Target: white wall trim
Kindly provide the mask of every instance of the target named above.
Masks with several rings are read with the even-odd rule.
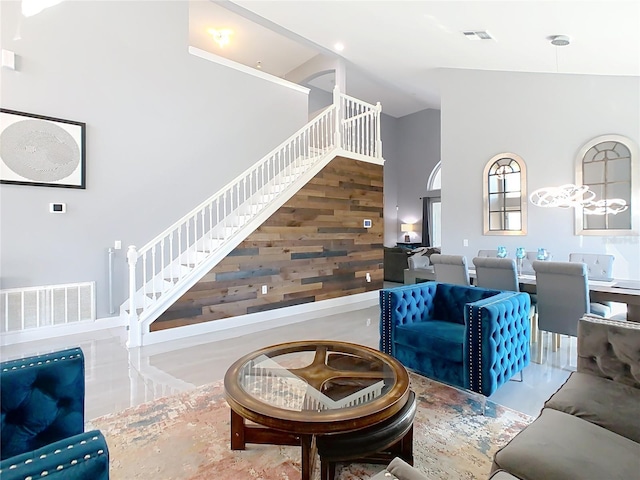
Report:
[[[87,321],[70,323],[23,330],[14,332],[7,332],[0,334],[0,346],[4,346],[59,337],[76,334],[126,326],[128,322],[126,317],[107,317],[109,318],[98,319],[94,321]]]
[[[188,50],[190,54],[231,68],[271,82],[297,91],[309,95],[310,89],[283,79],[262,71],[252,68],[234,61],[197,48],[192,46],[189,46]]]
[[[298,305],[234,317],[148,333],[143,336],[143,346],[151,345],[172,340],[205,334],[213,332],[226,332],[226,339],[247,333],[305,321],[320,315],[330,315],[370,307],[378,304],[379,298],[379,290],[368,292]]]
[[[367,156],[342,149],[337,149],[334,155],[334,158],[339,156],[368,163],[380,165],[384,166],[385,160],[383,157],[378,158]]]

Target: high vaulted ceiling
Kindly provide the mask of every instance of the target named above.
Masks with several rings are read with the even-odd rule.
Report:
[[[286,45],[264,41],[243,45],[247,50],[262,49],[257,56],[247,53],[249,59],[269,55],[291,61],[287,68],[299,61],[303,63],[317,53],[343,57],[347,66],[347,93],[373,103],[380,100],[386,113],[398,117],[427,108],[440,108],[437,69],[448,68],[550,73],[640,76],[640,0],[583,1],[579,0],[534,1],[520,0],[496,1],[342,0],[236,0],[217,4],[249,18],[256,27],[269,29],[292,42],[290,51]],[[462,33],[469,31],[487,31],[492,40],[471,40]],[[558,47],[550,44],[552,35],[569,35],[571,45]],[[344,50],[336,53],[334,46],[338,41],[344,44]]]

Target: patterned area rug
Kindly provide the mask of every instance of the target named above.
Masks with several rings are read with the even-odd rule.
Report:
[[[98,428],[105,434],[110,450],[111,480],[153,479],[224,480],[296,480],[300,478],[300,447],[260,445],[248,444],[246,451],[231,451],[229,447],[230,417],[229,408],[224,398],[223,385],[220,381],[189,392],[157,400],[118,413],[101,417],[89,422],[88,428]],[[533,420],[530,416],[511,410],[488,401],[484,417],[480,413],[479,399],[470,394],[411,373],[411,384],[418,397],[418,407],[414,425],[414,458],[416,467],[433,480],[484,479],[488,477],[493,454]],[[352,464],[343,468],[338,480],[365,480],[382,469],[381,465]]]

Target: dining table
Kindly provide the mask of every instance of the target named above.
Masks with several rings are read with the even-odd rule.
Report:
[[[627,321],[640,322],[640,280],[611,279],[609,280],[593,280],[589,279],[588,282],[590,301],[595,302],[613,302],[622,303],[627,305]],[[535,274],[521,274],[519,277],[520,290],[524,292],[536,294],[536,279]]]
[[[588,281],[590,300],[594,302],[614,302],[626,304],[627,308],[627,321],[640,322],[640,280],[626,279],[592,280],[590,278]],[[431,281],[435,280],[435,273],[432,266],[423,269],[405,270],[405,284],[423,281]],[[520,290],[527,293],[536,294],[536,278],[535,273],[524,272],[518,275]],[[469,268],[469,276],[472,283],[476,276],[475,269]]]

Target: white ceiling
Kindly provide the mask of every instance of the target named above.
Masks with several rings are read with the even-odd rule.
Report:
[[[269,30],[255,22],[279,31],[241,44],[247,59],[243,63],[249,65],[259,57],[271,55],[275,61],[284,61],[276,75],[281,76],[318,53],[338,55],[333,49],[335,42],[342,42],[346,48],[338,54],[347,61],[347,93],[372,103],[381,102],[385,113],[398,117],[430,107],[440,108],[436,71],[440,68],[449,68],[556,73],[640,76],[640,0],[583,1],[579,0],[534,1],[520,0],[497,1],[341,0],[235,0],[218,3],[252,18],[242,28]],[[489,31],[494,40],[469,41],[462,31]],[[550,44],[549,37],[558,34],[571,36],[570,46],[556,47]],[[206,24],[206,12],[202,8],[196,17]],[[212,5],[219,9],[214,3],[200,0],[191,3]],[[242,34],[234,37],[240,43]]]
[[[209,0],[189,0],[189,45],[255,68],[260,61],[260,70],[282,78],[289,72],[318,54],[317,49],[302,44],[242,16]],[[228,29],[232,31],[229,44],[221,47],[213,40],[213,36],[207,31],[212,28],[219,29]]]

